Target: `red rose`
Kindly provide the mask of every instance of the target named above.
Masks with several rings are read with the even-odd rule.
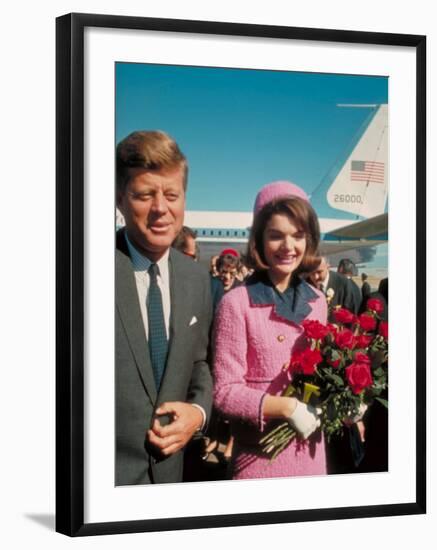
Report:
[[[367,310],[373,311],[374,312],[378,314],[382,313],[384,306],[382,302],[378,299],[374,298],[367,300],[366,306]]]
[[[339,348],[344,349],[344,348],[351,349],[355,346],[355,338],[352,331],[348,329],[343,329],[338,332],[335,336],[335,342]]]
[[[370,359],[367,355],[367,354],[360,352],[356,352],[354,356],[354,359],[356,363],[365,363],[370,365]]]
[[[307,349],[293,353],[290,364],[290,366],[294,372],[298,372],[302,373],[306,375],[313,375],[317,366],[323,359],[320,351],[307,348]]]
[[[333,336],[337,333],[339,329],[338,326],[330,323],[328,323],[327,326],[328,332]]]
[[[363,313],[358,317],[358,321],[361,328],[365,331],[370,331],[375,329],[376,327],[376,319],[371,315]]]
[[[348,310],[344,308],[339,308],[333,312],[334,319],[339,323],[346,324],[353,323],[355,319],[355,315]]]
[[[335,368],[339,367],[340,363],[341,363],[341,359],[333,360],[331,359],[327,359],[328,364]]]
[[[379,334],[386,340],[388,340],[388,322],[382,321],[381,320],[379,327]]]
[[[303,328],[307,337],[317,340],[322,340],[328,333],[328,329],[326,326],[315,320],[307,320],[302,323]]]
[[[366,335],[360,335],[356,337],[356,347],[361,348],[367,348],[370,344],[372,340],[372,336]]]
[[[347,381],[351,389],[354,394],[358,394],[367,387],[372,385],[373,381],[371,373],[369,364],[365,363],[360,363],[357,362],[353,363],[345,369],[345,373]]]

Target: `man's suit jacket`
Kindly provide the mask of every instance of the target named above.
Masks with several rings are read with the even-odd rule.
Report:
[[[362,294],[361,290],[358,286],[354,281],[354,280],[350,278],[346,278],[348,279],[348,283],[350,286],[351,291],[353,299],[353,304],[351,309],[356,315],[359,311],[361,306],[362,300]]]
[[[364,282],[363,283],[361,289],[362,301],[366,300],[371,293],[371,288],[370,284],[366,281]]]
[[[147,431],[153,422],[155,409],[165,401],[181,401],[201,405],[209,418],[212,403],[212,378],[207,360],[210,328],[212,313],[209,274],[196,263],[174,249],[170,250],[169,261],[171,307],[169,349],[164,377],[158,394],[155,384],[147,341],[140,309],[134,273],[123,230],[117,232],[116,253],[116,316],[115,321],[116,343],[116,485],[124,485],[175,482],[182,481],[183,461],[183,450],[165,458],[149,447],[145,440]]]
[[[344,275],[330,270],[326,294],[331,289],[335,292],[329,305],[332,307],[340,306],[346,308],[355,313],[358,311],[349,281]]]

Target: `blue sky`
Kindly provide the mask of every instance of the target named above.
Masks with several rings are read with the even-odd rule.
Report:
[[[125,63],[116,63],[116,138],[117,142],[134,130],[161,129],[173,136],[188,159],[190,169],[187,202],[187,210],[211,210],[250,211],[257,191],[264,184],[277,179],[287,179],[295,182],[311,194],[317,189],[316,198],[325,197],[323,191],[334,178],[336,169],[348,155],[354,142],[370,120],[371,109],[340,108],[336,104],[378,104],[388,102],[388,80],[384,77],[376,77],[255,70],[174,66]],[[349,215],[331,209],[323,199],[313,203],[320,217],[344,217]]]

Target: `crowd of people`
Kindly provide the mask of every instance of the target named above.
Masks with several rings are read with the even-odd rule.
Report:
[[[370,407],[348,424],[347,436],[327,444],[320,428],[321,421],[316,410],[296,397],[282,395],[288,377],[284,369],[294,351],[301,344],[304,320],[314,320],[326,325],[336,305],[357,314],[364,310],[368,299],[377,297],[384,305],[383,318],[387,318],[388,280],[382,280],[379,289],[373,292],[362,273],[362,289],[352,280],[358,273],[351,259],[343,259],[334,272],[327,258],[319,255],[320,232],[318,218],[305,191],[289,181],[276,181],[263,186],[254,198],[253,219],[247,250],[242,254],[232,247],[211,258],[209,274],[200,263],[195,231],[183,225],[188,163],[175,141],[163,132],[147,131],[132,133],[117,146],[117,205],[125,219],[125,227],[117,232],[116,275],[116,485],[122,485],[222,479],[247,479],[385,470],[387,466],[387,420],[377,407]],[[259,440],[267,425],[279,419],[289,422],[298,435],[273,462],[261,452]]]

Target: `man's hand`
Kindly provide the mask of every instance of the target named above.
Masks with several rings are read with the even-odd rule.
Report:
[[[185,446],[192,437],[195,432],[200,429],[203,422],[203,417],[201,411],[196,407],[188,403],[180,402],[168,402],[162,404],[156,411],[156,416],[165,415],[172,417],[171,423],[165,426],[160,425],[159,418],[155,418],[152,427],[147,433],[149,442],[157,448],[163,455],[168,456],[173,454]]]

